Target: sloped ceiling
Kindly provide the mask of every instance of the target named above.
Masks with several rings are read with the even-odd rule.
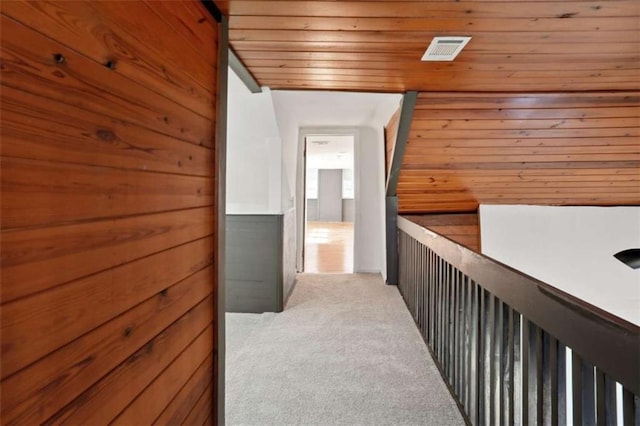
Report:
[[[223,12],[230,16],[230,44],[259,82],[274,89],[320,89],[403,92],[407,90],[428,91],[567,91],[636,89],[640,82],[640,46],[639,27],[640,3],[636,0],[579,1],[274,1],[220,0],[215,2]],[[472,40],[454,62],[424,63],[419,61],[432,38],[441,35],[472,35]]]
[[[401,213],[473,212],[479,204],[640,205],[640,0],[574,1],[492,1],[276,1],[220,0],[215,3],[230,17],[230,45],[259,82],[274,89],[297,89],[378,92],[420,91],[400,174],[398,195]],[[454,62],[420,62],[420,58],[434,36],[467,35],[473,38]]]

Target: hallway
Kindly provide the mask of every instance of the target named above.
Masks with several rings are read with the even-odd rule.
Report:
[[[283,425],[287,424],[312,425],[364,424],[397,425],[464,425],[462,418],[427,350],[396,288],[384,284],[378,275],[362,274],[325,275],[301,274],[285,311],[279,314],[227,314],[226,419],[228,425]]]

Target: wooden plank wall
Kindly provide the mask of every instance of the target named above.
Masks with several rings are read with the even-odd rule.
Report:
[[[215,415],[212,400],[215,384],[215,220],[216,180],[214,174],[218,26],[198,1],[150,2],[2,2],[1,22],[2,203],[1,372],[1,420],[8,424],[143,424],[214,423]]]
[[[595,92],[591,93],[503,94],[477,93],[420,93],[417,102],[398,185],[399,209],[402,213],[475,212],[479,204],[600,205],[640,205],[640,106],[640,92]]]
[[[454,213],[452,214],[437,214],[415,215],[408,215],[403,217],[421,226],[429,229],[454,241],[480,254],[480,230],[478,213]]]
[[[393,114],[385,128],[385,158],[386,172],[385,176],[388,177],[390,173],[394,150],[397,137],[400,116],[402,108],[401,105],[397,111]]]

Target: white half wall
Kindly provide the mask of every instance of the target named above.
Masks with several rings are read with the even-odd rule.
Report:
[[[282,144],[274,110],[270,91],[265,87],[261,93],[251,93],[231,69],[229,69],[228,115],[227,132],[227,176],[226,199],[227,213],[234,214],[248,213],[257,214],[282,212]]]
[[[562,290],[630,322],[640,325],[640,269],[635,271],[612,256],[617,252],[631,248],[640,248],[640,207],[565,207],[508,205],[480,205],[481,248],[484,254]]]

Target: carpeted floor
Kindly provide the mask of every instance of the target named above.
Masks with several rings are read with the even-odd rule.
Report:
[[[227,314],[226,405],[226,425],[464,425],[463,420],[452,398],[448,392],[396,288],[384,284],[378,275],[361,274],[329,275],[301,274],[285,312],[278,314]]]

